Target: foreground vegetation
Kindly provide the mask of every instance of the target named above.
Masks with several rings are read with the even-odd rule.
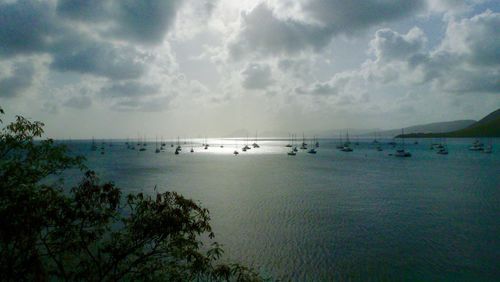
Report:
[[[26,280],[46,281],[53,280],[114,281],[120,280],[207,281],[262,281],[261,277],[251,269],[235,263],[219,263],[223,251],[218,243],[211,241],[214,237],[209,221],[209,211],[199,206],[194,202],[174,192],[159,193],[152,197],[140,194],[122,196],[121,190],[112,183],[100,183],[96,173],[86,170],[83,157],[71,157],[64,146],[56,145],[51,139],[34,141],[43,135],[43,123],[29,120],[18,116],[15,121],[1,130],[0,136],[0,271],[3,280],[19,281]],[[47,178],[59,175],[68,168],[79,168],[82,172],[82,182],[69,190],[64,188],[63,179],[48,184]],[[207,236],[212,243],[205,247],[200,238]]]

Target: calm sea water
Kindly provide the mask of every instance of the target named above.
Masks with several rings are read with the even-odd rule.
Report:
[[[160,191],[176,191],[199,202],[210,210],[217,241],[224,245],[226,257],[255,267],[263,273],[278,279],[304,281],[358,280],[457,281],[500,281],[500,141],[493,140],[494,154],[486,154],[467,150],[473,140],[465,139],[454,140],[448,139],[449,155],[439,155],[429,149],[430,140],[420,140],[417,146],[412,141],[406,146],[414,156],[405,159],[388,156],[395,151],[385,141],[382,152],[376,151],[370,140],[360,140],[351,153],[335,150],[336,140],[321,140],[317,155],[310,155],[300,149],[296,157],[287,156],[286,140],[260,140],[260,148],[242,152],[243,141],[225,140],[209,140],[211,147],[207,150],[195,145],[195,153],[189,153],[190,146],[185,144],[181,154],[175,156],[169,145],[165,153],[154,154],[155,144],[150,142],[145,152],[127,150],[123,142],[114,142],[112,148],[105,144],[105,155],[90,150],[90,141],[73,141],[68,144],[74,153],[87,156],[87,165],[96,171],[106,180],[112,180],[127,192],[154,193],[154,186]],[[231,154],[237,147],[240,153],[237,157]],[[225,143],[223,150],[216,144]]]

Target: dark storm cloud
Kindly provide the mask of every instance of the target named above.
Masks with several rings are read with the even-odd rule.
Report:
[[[176,94],[176,92],[171,92],[165,93],[161,91],[161,84],[149,83],[138,81],[127,81],[125,82],[112,83],[102,88],[97,94],[106,99],[111,103],[111,109],[118,111],[134,111],[151,112],[162,111],[167,109],[171,100]]]
[[[97,76],[101,76],[116,80],[138,78],[143,74],[146,68],[145,64],[141,61],[141,55],[134,47],[128,46],[118,46],[102,41],[78,40],[65,40],[61,41],[51,49],[53,57],[51,68],[60,71],[71,71],[83,74],[91,74]]]
[[[246,68],[240,73],[243,77],[242,84],[244,88],[249,89],[264,89],[273,83],[272,75],[270,66],[266,64],[257,64],[253,63],[246,66]]]
[[[175,18],[177,10],[181,3],[181,0],[146,0],[138,1],[125,0],[119,1],[117,17],[117,25],[114,32],[123,37],[134,40],[140,43],[156,44],[162,41],[166,32]]]
[[[7,2],[0,4],[0,56],[9,56],[43,51],[49,43],[48,40],[49,36],[56,31],[51,6],[49,3],[42,1],[35,1],[22,0],[12,3]]]
[[[57,4],[57,11],[58,15],[74,20],[89,21],[102,21],[109,17],[109,13],[111,1],[99,0],[59,0]]]
[[[310,0],[304,5],[303,10],[306,15],[326,26],[334,33],[352,33],[367,28],[376,24],[393,20],[413,15],[416,12],[425,8],[426,4],[424,0],[401,1],[397,0],[352,0],[348,1],[342,0]]]
[[[13,66],[11,75],[0,79],[0,97],[10,98],[15,97],[19,95],[33,84],[35,73],[35,68],[31,62],[21,62],[23,63],[18,63]]]
[[[302,7],[302,13],[308,18],[308,22],[296,20],[291,18],[281,18],[276,15],[271,7],[264,3],[260,4],[247,14],[243,14],[240,31],[237,38],[229,44],[229,51],[233,58],[239,58],[250,52],[254,52],[263,55],[269,55],[282,53],[291,54],[308,49],[318,50],[327,45],[335,34],[352,34],[379,23],[397,19],[414,14],[425,6],[425,1],[381,1],[377,0],[333,1],[311,0]]]
[[[7,58],[14,55],[32,53],[48,54],[53,57],[52,68],[61,71],[71,71],[105,77],[113,79],[126,79],[139,77],[143,74],[145,65],[138,60],[139,54],[133,45],[138,43],[151,45],[161,43],[167,31],[175,18],[177,10],[181,4],[180,0],[169,1],[157,0],[125,1],[65,0],[58,1],[56,6],[50,1],[19,0],[19,1],[0,3],[0,56]],[[82,33],[78,25],[70,23],[75,20],[82,24],[92,36]],[[108,41],[109,38],[119,38],[125,40],[119,46],[114,42]]]
[[[166,33],[175,19],[178,8],[182,5],[182,0],[114,0],[102,1],[93,0],[89,1],[81,0],[63,0],[58,2],[57,10],[58,14],[67,18],[84,22],[91,23],[95,21],[109,25],[109,28],[102,31],[104,35],[132,41],[136,43],[149,45],[161,43]],[[211,7],[207,5],[207,10]]]

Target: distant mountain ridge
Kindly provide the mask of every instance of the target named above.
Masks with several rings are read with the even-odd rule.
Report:
[[[464,128],[455,130],[450,132],[428,133],[420,132],[414,133],[404,134],[405,137],[418,137],[423,138],[446,137],[455,137],[459,138],[464,137],[500,137],[500,109],[497,109],[480,120]],[[399,135],[395,137],[401,137],[404,135]]]
[[[478,122],[474,120],[454,120],[456,121],[438,122],[431,123],[425,124],[412,126],[404,128],[405,135],[408,134],[424,133],[426,134],[433,133],[437,133],[450,132],[466,128]],[[393,137],[401,134],[401,129],[394,129],[390,130],[386,130],[364,134],[366,136],[374,136]]]

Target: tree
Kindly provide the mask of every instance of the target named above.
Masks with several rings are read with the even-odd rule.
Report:
[[[55,144],[53,140],[34,140],[42,137],[44,124],[17,116],[15,121],[1,130],[0,138],[0,272],[5,280],[75,280],[96,281],[145,280],[190,281],[194,280],[211,281],[227,280],[234,281],[262,281],[261,277],[251,269],[235,263],[224,264],[219,262],[223,251],[220,245],[213,241],[214,236],[209,221],[209,212],[192,201],[174,192],[157,193],[155,197],[141,194],[122,196],[121,190],[112,183],[100,183],[97,174],[85,167],[83,157],[69,155],[65,146]],[[61,174],[67,169],[76,167],[85,172],[80,183],[71,189],[66,189]],[[210,246],[203,246],[202,237],[208,237]],[[59,181],[52,181],[57,176]]]

